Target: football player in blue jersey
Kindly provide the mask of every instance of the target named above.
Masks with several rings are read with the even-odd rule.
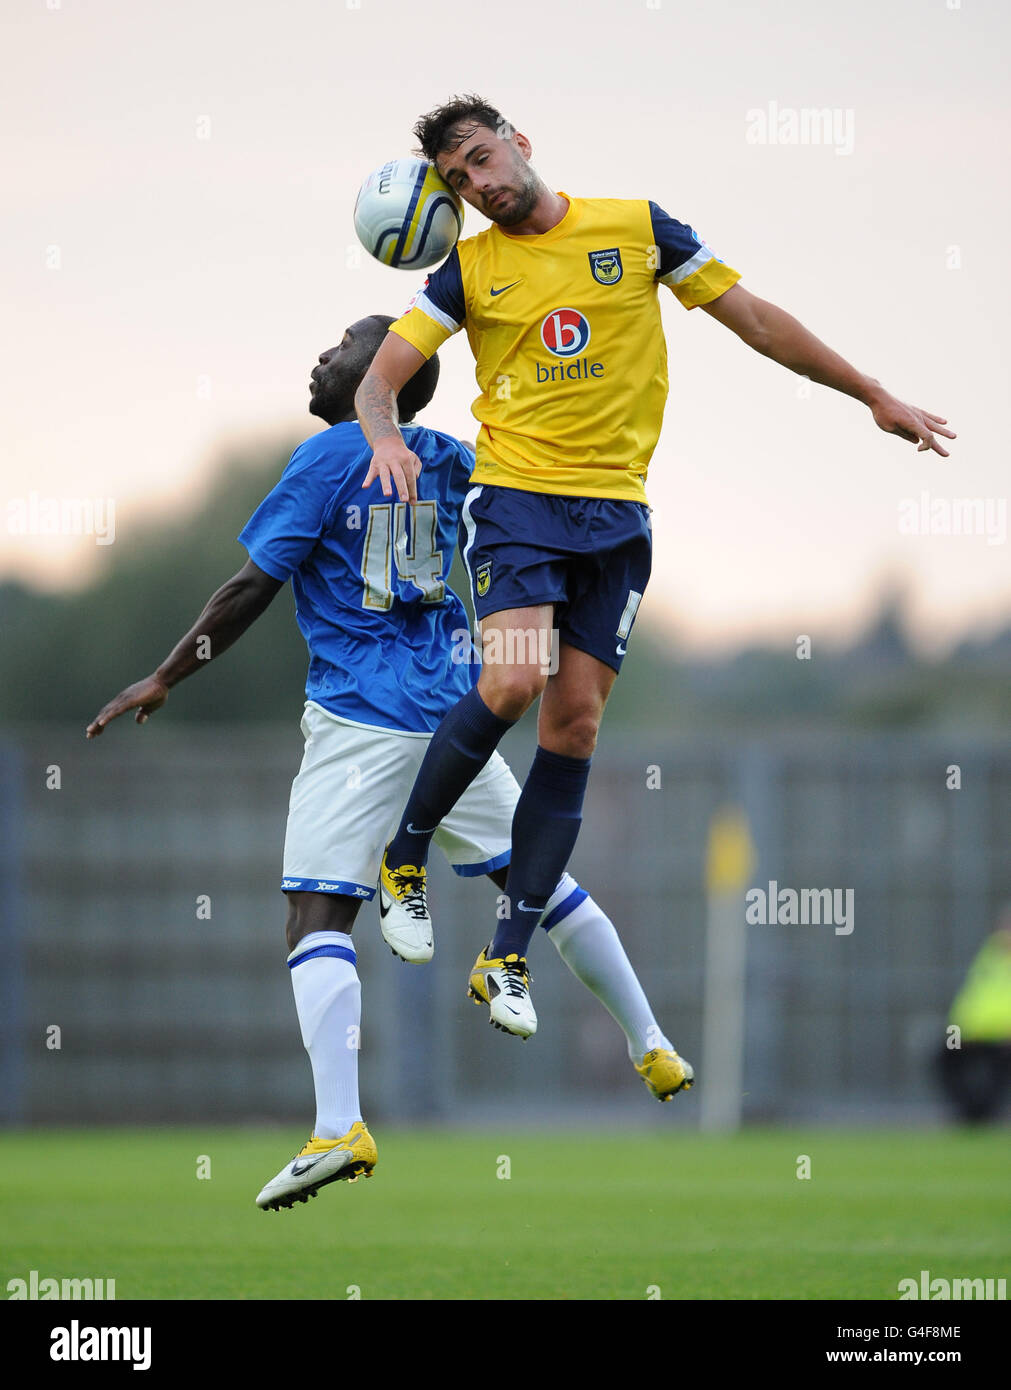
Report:
[[[356,397],[357,414],[374,452],[363,483],[412,500],[423,463],[397,428],[395,403],[406,382],[451,335],[464,329],[477,366],[477,457],[462,515],[467,538],[463,547],[484,643],[514,654],[512,661],[485,660],[477,686],[465,693],[437,730],[381,868],[380,895],[389,914],[428,922],[424,870],[433,833],[512,726],[539,697],[537,750],[517,807],[506,895],[510,911],[498,913],[493,937],[472,968],[470,987],[507,1031],[527,1037],[537,1028],[524,956],[533,931],[576,842],[589,767],[605,705],[621,664],[651,568],[651,535],[644,480],[659,435],[667,392],[667,354],[657,295],[665,285],[686,309],[701,307],[757,352],[866,404],[879,428],[947,456],[936,436],[954,437],[942,418],[901,402],[834,352],[782,309],[751,294],[698,234],[650,199],[581,198],[547,187],[530,166],[531,142],[481,97],[462,97],[434,110],[414,126],[421,151],[467,203],[489,218],[490,227],[462,240],[425,282],[386,338]],[[537,658],[557,632],[558,668],[548,673]]]
[[[339,345],[321,354],[312,374],[310,411],[331,426],[297,448],[282,476],[239,535],[251,558],[212,596],[198,619],[154,673],[130,686],[103,707],[86,731],[94,739],[114,719],[132,710],[140,725],[163,706],[172,688],[233,645],[290,579],[299,623],[310,652],[304,716],[305,753],[291,792],[280,885],[288,900],[287,957],[302,1035],[311,1063],[318,1110],[309,1142],[262,1190],[256,1200],[263,1209],[290,1207],[331,1182],[372,1175],[377,1149],[360,1113],[357,1051],[362,998],[350,934],[362,902],[374,896],[383,848],[396,824],[433,730],[477,677],[477,664],[459,660],[467,612],[447,583],[460,507],[473,464],[473,451],[453,437],[410,422],[433,397],[439,361],[433,356],[397,397],[404,436],[425,467],[413,504],[386,503],[378,483],[363,498],[360,473],[370,451],[354,413],[354,395],[392,319],[378,314],[351,324]],[[631,1061],[651,1093],[664,1102],[693,1084],[693,1072],[662,1032],[610,920],[569,874],[561,874],[538,917],[569,969],[598,997],[624,1031]],[[435,838],[460,876],[486,875],[503,889],[510,855],[510,828],[520,788],[497,752],[440,827]],[[433,936],[407,893],[401,897],[403,920],[381,922],[384,937],[401,959],[422,964],[433,956]]]

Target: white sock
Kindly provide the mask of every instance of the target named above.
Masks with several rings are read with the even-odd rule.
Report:
[[[657,1023],[642,987],[628,959],[614,925],[592,898],[566,873],[546,906],[542,923],[549,923],[548,934],[568,968],[601,1002],[625,1033],[630,1058],[639,1064],[646,1053],[658,1047],[674,1050]],[[570,900],[574,905],[566,910]]]
[[[317,1108],[315,1136],[333,1139],[343,1136],[360,1117],[358,1086],[358,1054],[360,1043],[361,989],[356,967],[356,954],[347,933],[325,931],[308,934],[287,957],[304,1046],[308,1052],[312,1068]]]

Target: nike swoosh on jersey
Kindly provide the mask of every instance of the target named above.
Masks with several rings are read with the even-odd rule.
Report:
[[[539,913],[544,912],[542,908],[533,907],[533,908],[526,906],[522,899],[518,904],[518,910],[525,912],[535,912]]]
[[[619,643],[616,647],[616,654],[622,655],[626,654],[626,650],[625,646]]]
[[[493,287],[490,288],[490,293],[492,297],[496,297],[519,284],[522,281],[516,281],[504,287],[497,289]]]
[[[408,833],[417,835],[432,834],[436,828],[423,829],[417,829],[409,822],[406,828]]]

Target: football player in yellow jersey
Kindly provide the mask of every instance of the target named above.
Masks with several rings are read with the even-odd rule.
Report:
[[[431,930],[426,907],[419,923],[429,845],[435,829],[487,762],[502,736],[539,696],[538,747],[514,817],[506,912],[471,973],[471,993],[489,1006],[491,1021],[525,1038],[536,1030],[525,955],[534,928],[576,842],[588,772],[605,703],[621,664],[650,569],[650,527],[644,480],[659,434],[667,391],[667,365],[657,288],[666,284],[687,309],[701,307],[755,350],[868,406],[878,427],[947,457],[936,436],[955,437],[941,417],[904,404],[838,356],[785,311],[752,295],[698,235],[650,200],[582,199],[548,188],[530,166],[531,143],[482,98],[467,96],[433,110],[414,127],[422,152],[463,199],[490,219],[491,227],[459,243],[391,328],[356,396],[356,412],[374,454],[364,485],[379,477],[385,494],[413,501],[420,462],[405,445],[397,425],[396,398],[405,383],[452,333],[465,328],[475,358],[478,386],[476,463],[462,514],[461,540],[486,654],[478,685],[448,713],[432,739],[401,823],[385,854],[379,884],[381,909],[389,920]],[[557,632],[557,668],[549,675],[544,658]]]

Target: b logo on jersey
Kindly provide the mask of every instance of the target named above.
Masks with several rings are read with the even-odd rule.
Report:
[[[623,269],[619,247],[604,250],[590,251],[588,257],[593,276],[600,284],[610,285],[618,283],[622,278]]]
[[[554,355],[565,358],[573,357],[585,350],[590,340],[590,325],[585,316],[580,311],[567,307],[552,310],[543,320],[540,328],[543,345]]]
[[[492,566],[492,561],[481,563],[475,572],[476,588],[477,594],[482,597],[486,595],[490,589]]]

